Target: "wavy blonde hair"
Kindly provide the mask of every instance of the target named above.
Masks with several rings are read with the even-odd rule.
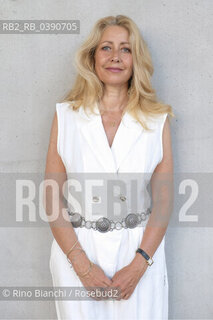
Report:
[[[103,97],[104,91],[104,85],[97,76],[95,70],[95,65],[94,54],[104,31],[109,26],[120,26],[126,28],[129,34],[129,38],[133,59],[133,72],[131,77],[128,82],[128,102],[123,112],[127,111],[142,125],[145,130],[150,130],[147,125],[145,120],[148,118],[157,116],[164,113],[168,113],[172,117],[174,117],[171,106],[165,104],[157,100],[155,91],[152,87],[150,79],[154,71],[149,50],[136,24],[129,17],[122,15],[118,15],[116,16],[109,16],[99,19],[95,24],[88,37],[87,38],[78,50],[75,56],[75,65],[77,69],[77,75],[73,86],[69,93],[65,97],[62,102],[69,102],[72,109],[77,110],[82,105],[84,109],[89,108],[94,114],[94,105]]]

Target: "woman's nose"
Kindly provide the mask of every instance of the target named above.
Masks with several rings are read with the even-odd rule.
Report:
[[[112,50],[112,54],[111,61],[118,61],[116,62],[120,61],[120,59],[119,50]]]
[[[111,61],[114,61],[119,62],[121,60],[117,57],[113,57],[112,56]]]

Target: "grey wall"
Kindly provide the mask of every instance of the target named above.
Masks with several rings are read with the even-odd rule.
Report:
[[[73,55],[97,19],[109,15],[124,14],[132,18],[138,25],[150,49],[155,69],[153,84],[160,99],[172,106],[176,117],[171,124],[175,173],[200,173],[209,177],[213,170],[212,134],[213,130],[212,92],[213,0],[174,0],[98,1],[71,1],[44,0],[30,1],[22,0],[10,1],[0,0],[0,19],[80,19],[81,31],[79,35],[59,35],[31,34],[15,35],[0,34],[1,84],[0,141],[1,145],[0,168],[2,178],[4,173],[29,172],[44,173],[51,124],[56,105],[72,85],[75,74],[73,64]],[[170,287],[169,294],[170,303],[169,312],[169,319],[213,319],[212,297],[213,293],[212,260],[210,253],[213,248],[213,235],[212,228],[198,227],[181,228],[178,224],[178,228],[168,228],[166,247],[169,282]],[[52,235],[48,228],[13,228],[0,228],[1,246],[0,280],[1,286],[47,286],[52,284],[48,265]],[[0,302],[1,319],[56,319],[54,302],[14,302]],[[7,214],[8,218],[13,214],[12,207],[9,211],[4,203],[1,207],[1,213]],[[7,190],[8,202],[13,195],[7,187],[7,179],[4,186]],[[173,213],[177,213],[176,206]]]

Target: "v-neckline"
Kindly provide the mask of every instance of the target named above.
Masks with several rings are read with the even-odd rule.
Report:
[[[85,113],[83,108],[79,109],[81,114],[85,120],[91,120],[87,122],[83,121],[81,129],[84,137],[89,145],[93,151],[95,155],[105,169],[109,172],[117,172],[121,163],[128,153],[132,146],[140,135],[142,131],[142,126],[136,125],[136,121],[126,110],[122,117],[120,123],[116,132],[110,147],[109,143],[99,110],[95,105],[95,114],[89,112],[89,114]]]
[[[115,143],[116,137],[118,136],[118,132],[120,131],[119,129],[121,128],[122,122],[123,117],[122,117],[118,127],[113,138],[111,146],[110,146],[106,131],[104,127],[101,115],[100,114],[100,119],[102,130],[104,134],[106,142],[107,142],[108,147],[112,152],[113,147]]]
[[[107,136],[106,131],[104,127],[101,114],[100,110],[98,106],[98,104],[96,101],[96,109],[98,112],[100,119],[100,121],[103,133],[104,133],[105,139],[107,143],[108,147],[111,151],[113,150],[113,146],[114,146],[116,138],[117,138],[118,134],[121,129],[123,117],[124,117],[126,113],[126,111],[123,115],[120,122],[118,127],[113,138],[111,146],[110,147],[109,141]]]

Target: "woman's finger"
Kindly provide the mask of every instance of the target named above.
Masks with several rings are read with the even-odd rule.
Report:
[[[104,284],[106,284],[106,286],[111,286],[112,285],[112,281],[110,279],[106,277],[105,281],[104,279]]]
[[[125,294],[123,297],[124,300],[127,300],[130,296],[130,294]]]

